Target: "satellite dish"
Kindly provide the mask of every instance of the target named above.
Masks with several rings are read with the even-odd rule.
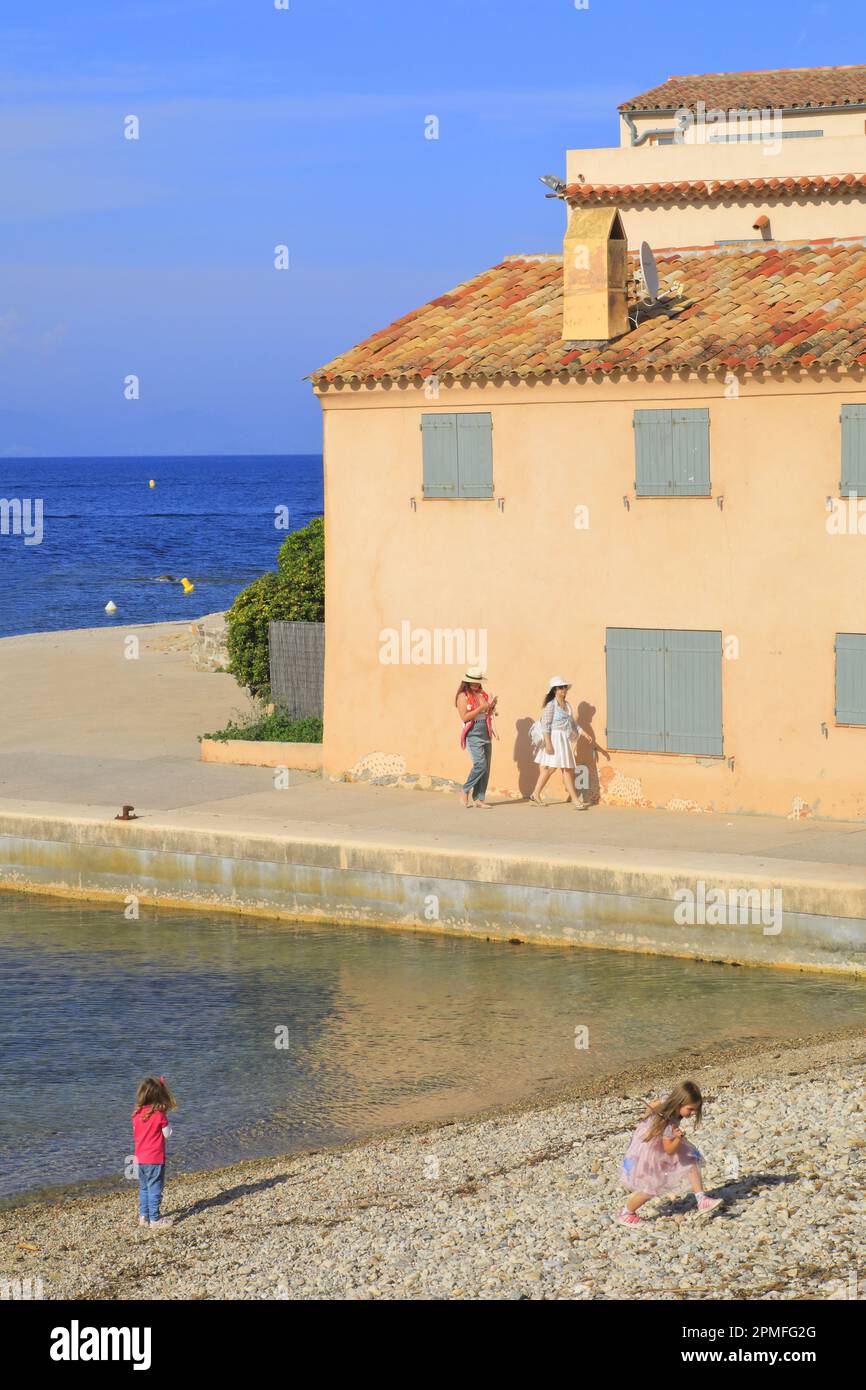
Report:
[[[648,242],[643,239],[639,251],[640,267],[647,295],[651,302],[658,298],[659,282],[658,270],[653,252]]]

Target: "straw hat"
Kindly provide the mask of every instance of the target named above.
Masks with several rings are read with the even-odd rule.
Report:
[[[467,682],[476,683],[485,680],[485,673],[479,668],[470,668],[464,675],[462,679]]]

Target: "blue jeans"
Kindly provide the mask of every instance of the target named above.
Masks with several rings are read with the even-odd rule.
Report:
[[[475,800],[484,801],[491,769],[492,743],[485,737],[481,737],[470,732],[466,739],[466,748],[473,760],[469,776],[463,787],[464,794],[473,794]]]
[[[138,1164],[139,1182],[139,1213],[141,1217],[146,1217],[152,1222],[159,1219],[164,1184],[165,1170],[165,1164]]]

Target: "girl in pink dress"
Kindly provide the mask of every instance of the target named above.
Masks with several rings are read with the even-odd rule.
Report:
[[[714,1212],[721,1204],[721,1199],[709,1197],[704,1193],[700,1166],[701,1154],[685,1137],[679,1121],[692,1117],[694,1129],[701,1123],[703,1100],[699,1087],[692,1081],[684,1081],[664,1099],[649,1102],[644,1117],[635,1129],[620,1171],[620,1180],[632,1193],[619,1215],[621,1224],[636,1226],[642,1222],[636,1210],[652,1197],[692,1187],[699,1214]]]

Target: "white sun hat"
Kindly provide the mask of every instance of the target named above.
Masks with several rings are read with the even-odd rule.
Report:
[[[478,682],[486,678],[483,670],[477,667],[473,667],[466,671],[463,677],[464,681],[473,682]]]
[[[550,679],[548,688],[552,689],[556,687],[569,686],[572,684],[561,676],[555,676]]]

